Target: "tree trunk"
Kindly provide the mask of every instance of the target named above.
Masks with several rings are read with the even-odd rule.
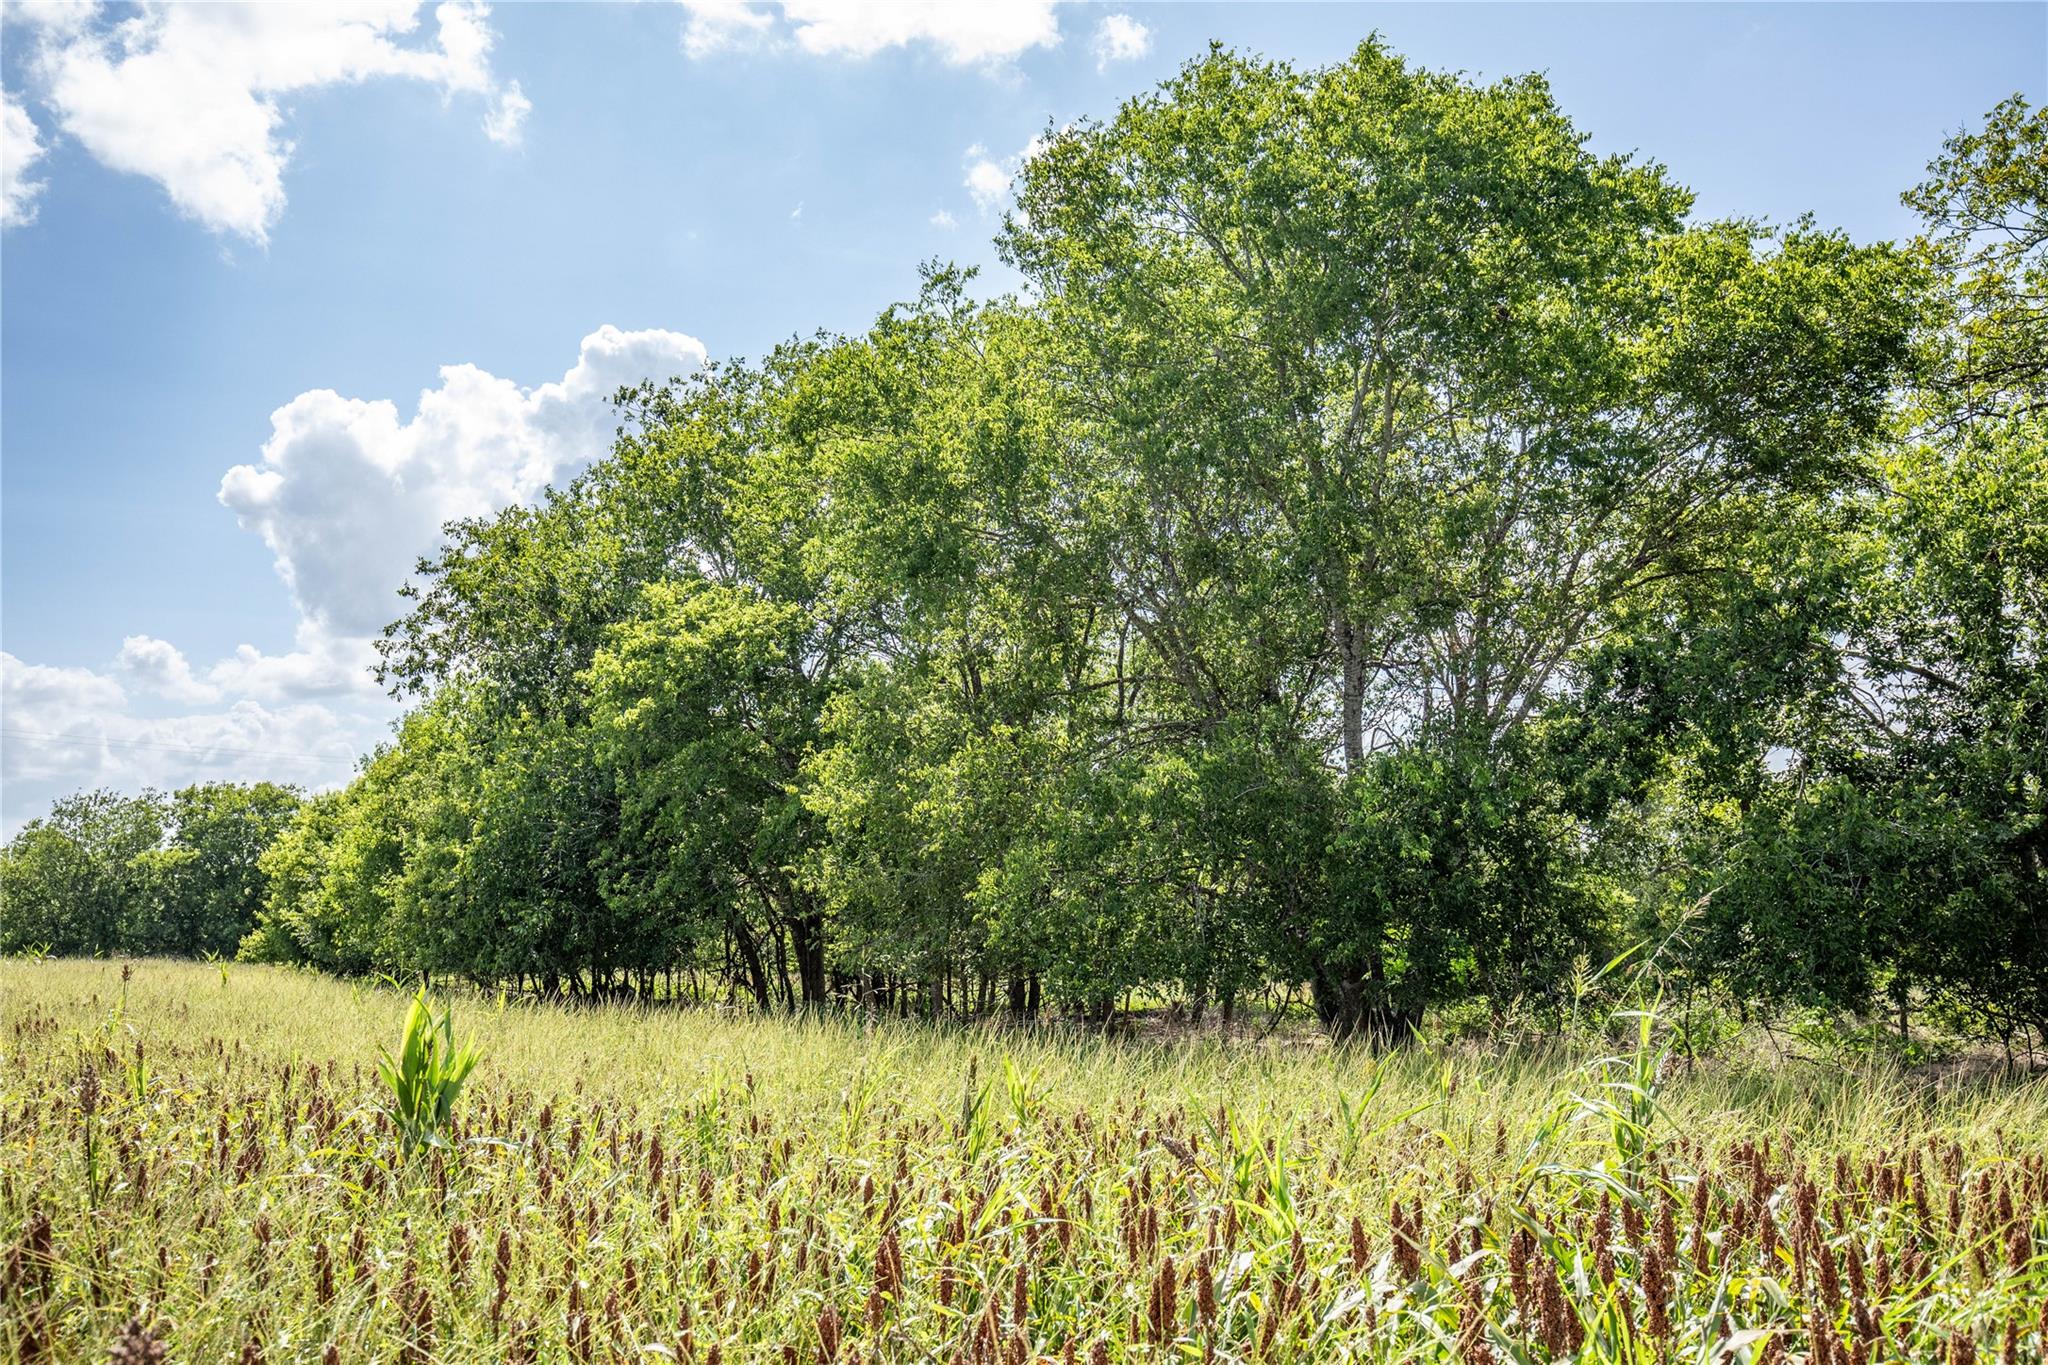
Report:
[[[1341,663],[1341,684],[1340,703],[1344,765],[1346,774],[1358,772],[1364,761],[1363,712],[1365,672],[1358,630],[1349,622],[1336,617],[1331,624]]]
[[[825,934],[822,916],[813,910],[790,916],[790,926],[803,1004],[811,1008],[822,1008],[827,1000]]]
[[[1319,966],[1310,982],[1317,1015],[1334,1043],[1361,1041],[1376,1049],[1406,1044],[1423,1019],[1420,1008],[1390,1000],[1379,964],[1326,963]]]
[[[745,982],[762,1010],[766,1011],[771,1005],[771,985],[756,940],[743,922],[736,919],[733,925],[734,937],[739,949],[746,976]]]

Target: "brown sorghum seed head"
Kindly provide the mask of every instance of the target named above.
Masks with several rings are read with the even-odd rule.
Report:
[[[836,1359],[839,1350],[841,1337],[841,1323],[836,1307],[828,1303],[820,1316],[818,1324],[819,1344],[819,1359],[822,1365],[827,1365]]]
[[[168,1358],[166,1345],[148,1329],[139,1316],[132,1316],[125,1323],[116,1341],[110,1360],[110,1365],[164,1365]]]

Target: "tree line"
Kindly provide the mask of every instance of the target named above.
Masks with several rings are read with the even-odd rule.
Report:
[[[134,797],[99,789],[59,799],[46,816],[31,821],[0,852],[0,952],[111,956],[118,954],[234,957],[262,913],[268,886],[261,857],[299,812],[300,793],[271,783],[198,783],[168,795],[147,791]]]
[[[1802,1004],[2048,1035],[2048,414],[2048,119],[2016,96],[1948,143],[1906,198],[1925,226],[1911,242],[1862,244],[1813,224],[1697,219],[1690,194],[1656,163],[1591,153],[1537,76],[1476,85],[1366,44],[1347,62],[1308,71],[1216,48],[1110,118],[1052,132],[1020,172],[998,244],[1024,289],[979,302],[965,273],[940,266],[861,335],[798,337],[764,357],[622,392],[612,452],[541,503],[449,525],[382,641],[381,680],[412,709],[346,787],[291,806],[263,851],[240,952],[343,972],[432,972],[568,995],[662,994],[707,976],[764,1007],[860,1003],[924,1013],[1111,1011],[1133,990],[1220,1012],[1274,982],[1303,989],[1333,1036],[1399,1037],[1432,1009],[1472,1001],[1499,1014],[1561,1009],[1586,965],[1647,940],[1684,984],[1748,1008]],[[31,825],[6,851],[0,933],[19,944],[49,843],[57,820]]]

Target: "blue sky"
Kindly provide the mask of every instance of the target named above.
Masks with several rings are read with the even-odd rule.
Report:
[[[1653,157],[1698,192],[1700,216],[1815,217],[1867,239],[1911,233],[1898,196],[1948,135],[2015,90],[2041,101],[2048,63],[2048,5],[1088,5],[992,0],[976,5],[426,5],[363,10],[8,6],[0,31],[6,219],[0,247],[0,823],[10,832],[64,790],[265,775],[314,786],[341,779],[394,712],[362,675],[368,637],[438,520],[527,496],[603,452],[606,391],[646,370],[682,371],[703,355],[752,355],[797,331],[856,328],[914,288],[921,259],[984,265],[991,289],[1005,282],[990,245],[1006,178],[1033,135],[1146,90],[1213,39],[1307,65],[1338,59],[1375,29],[1412,61],[1487,77],[1540,70],[1595,148]]]

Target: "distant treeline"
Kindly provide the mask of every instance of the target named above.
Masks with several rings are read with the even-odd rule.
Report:
[[[132,798],[102,789],[58,800],[48,816],[29,822],[0,853],[0,951],[112,956],[117,954],[233,957],[261,916],[268,886],[260,859],[297,815],[302,800],[296,790],[271,784],[210,783],[190,786],[167,797],[151,791]]]
[[[999,245],[1028,287],[985,303],[944,267],[863,335],[792,340],[765,358],[623,393],[612,454],[542,504],[451,525],[383,643],[382,680],[415,708],[347,788],[280,811],[232,932],[153,878],[187,841],[184,813],[137,830],[62,914],[78,811],[29,828],[5,854],[5,942],[55,938],[62,949],[216,944],[342,972],[433,972],[568,994],[654,993],[683,971],[785,1008],[851,998],[914,1011],[1105,1011],[1135,988],[1216,1011],[1272,983],[1304,988],[1333,1034],[1389,1036],[1454,1001],[1540,1018],[1622,945],[1655,942],[1675,987],[1774,1009],[1801,1003],[1900,1019],[1923,1009],[1992,1035],[2048,1028],[2048,120],[2015,97],[1946,147],[1908,199],[1926,226],[1913,242],[1862,245],[1822,228],[1694,219],[1691,196],[1654,163],[1592,155],[1534,76],[1481,87],[1366,46],[1344,64],[1306,72],[1217,50],[1110,118],[1053,132],[1020,172]]]

